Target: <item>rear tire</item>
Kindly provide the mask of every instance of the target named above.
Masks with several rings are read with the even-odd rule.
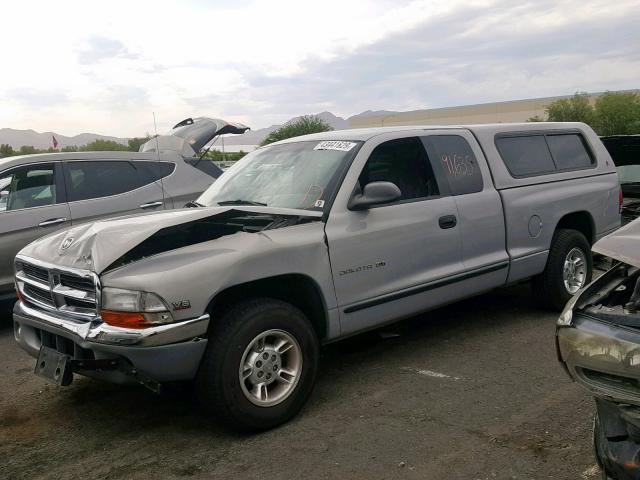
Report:
[[[246,432],[270,429],[291,419],[305,404],[314,386],[319,356],[319,343],[313,327],[302,312],[290,304],[275,299],[261,298],[239,303],[222,314],[220,319],[213,325],[208,344],[196,378],[196,389],[198,398],[205,408],[223,424],[233,430]]]
[[[592,277],[593,262],[589,243],[584,235],[580,231],[569,229],[558,229],[554,234],[544,272],[533,280],[533,289],[536,300],[540,305],[548,309],[558,311],[562,310],[571,296],[590,282]],[[567,276],[570,280],[567,286]],[[577,261],[581,258],[582,262]]]

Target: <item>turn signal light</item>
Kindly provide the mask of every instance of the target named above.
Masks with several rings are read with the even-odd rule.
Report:
[[[132,312],[126,312],[106,310],[101,310],[101,317],[103,321],[112,326],[127,328],[138,329],[149,328],[155,324],[147,320],[144,313]]]

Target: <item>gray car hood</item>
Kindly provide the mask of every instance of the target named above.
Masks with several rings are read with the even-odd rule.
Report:
[[[610,257],[614,259],[633,266],[640,267],[640,219],[636,219],[595,243],[592,250],[597,253]]]
[[[100,273],[127,255],[126,262],[132,262],[157,253],[211,240],[240,231],[257,232],[265,228],[278,228],[304,222],[321,220],[322,213],[313,211],[265,207],[224,206],[175,210],[148,215],[123,217],[84,224],[38,239],[21,250],[19,255],[47,261],[55,265],[90,270]]]

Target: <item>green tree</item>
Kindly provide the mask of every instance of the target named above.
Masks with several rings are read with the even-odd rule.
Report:
[[[8,144],[1,144],[0,147],[0,157],[3,157],[10,156],[14,155],[14,151],[12,146]]]
[[[269,134],[261,143],[261,145],[265,145],[292,137],[314,133],[329,131],[334,129],[329,124],[317,116],[313,115],[299,117],[299,118],[286,124]]]
[[[597,98],[595,106],[596,112],[595,123],[594,127],[599,135],[621,135],[636,134],[640,133],[640,94],[633,92],[608,92]]]
[[[80,148],[76,145],[72,145],[68,146],[62,147],[61,151],[64,152],[76,152],[80,151]]]
[[[235,152],[225,152],[224,155],[221,151],[217,150],[210,150],[205,156],[209,158],[216,161],[236,161],[244,157],[248,153],[243,151]]]
[[[556,122],[582,122],[593,125],[595,117],[595,112],[594,108],[590,103],[588,94],[578,92],[572,97],[555,101],[546,108],[547,117],[547,121]]]
[[[20,155],[24,155],[40,153],[40,151],[34,147],[32,146],[28,146],[24,145],[20,147],[19,152]]]
[[[141,146],[152,138],[148,133],[145,137],[135,137],[128,140],[128,150],[133,152],[137,152],[139,151]]]
[[[128,151],[129,147],[115,141],[109,140],[97,139],[81,147],[80,146],[80,151]]]

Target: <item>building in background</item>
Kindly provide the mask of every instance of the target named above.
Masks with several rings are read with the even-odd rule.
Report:
[[[524,122],[533,117],[546,118],[545,109],[554,101],[572,96],[572,95],[500,102],[472,105],[420,110],[405,112],[392,112],[381,115],[360,116],[352,117],[349,121],[349,128],[360,128],[386,126],[411,125],[443,125]],[[605,92],[598,92],[589,94],[592,103]],[[635,92],[640,92],[640,90],[631,90]]]

